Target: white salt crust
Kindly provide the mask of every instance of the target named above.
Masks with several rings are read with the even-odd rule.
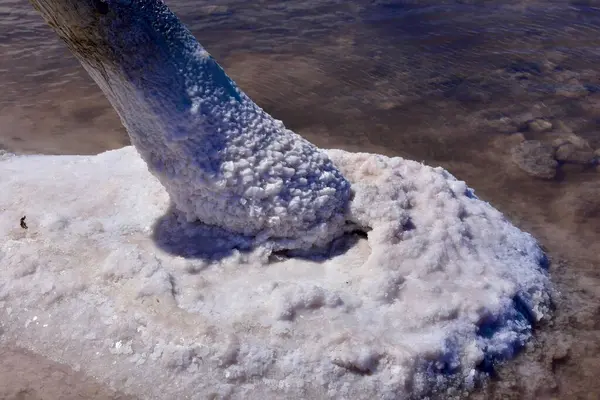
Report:
[[[205,399],[212,394],[235,399],[294,398],[406,399],[436,392],[450,397],[472,387],[489,359],[510,357],[531,335],[530,324],[548,315],[548,275],[539,267],[544,258],[534,239],[508,223],[498,211],[473,196],[465,184],[444,171],[403,159],[331,150],[327,153],[352,184],[355,195],[344,218],[355,220],[370,228],[367,239],[348,235],[333,246],[329,255],[297,258],[272,257],[273,243],[228,235],[195,224],[179,225],[171,216],[169,196],[131,146],[96,156],[5,156],[0,163],[0,311],[3,336],[94,376],[120,390],[148,399],[173,398]],[[160,237],[179,237],[179,243],[161,242]],[[26,215],[27,231],[19,226],[21,216]],[[205,251],[191,258],[192,249]],[[246,249],[225,251],[233,246]]]

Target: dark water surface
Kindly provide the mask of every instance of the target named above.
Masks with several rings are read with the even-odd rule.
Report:
[[[577,91],[580,85],[592,95],[600,90],[600,80],[596,68],[600,60],[600,10],[583,1],[340,1],[219,1],[213,3],[175,0],[168,3],[241,86],[263,106],[297,130],[316,130],[333,145],[384,146],[394,153],[413,146],[410,152],[423,159],[454,159],[454,145],[445,142],[445,149],[433,150],[431,144],[443,139],[431,130],[457,128],[462,122],[479,125],[460,135],[480,141],[479,131],[496,133],[480,124],[501,124],[499,117],[528,113],[534,105],[545,108],[536,114],[569,121],[588,116],[567,97],[554,95],[562,89]],[[2,0],[0,7],[0,70],[3,95],[0,100],[0,144],[10,149],[49,152],[94,153],[102,143],[111,148],[126,141],[108,106],[83,70],[25,0]],[[588,122],[578,121],[577,132],[600,146],[594,134],[598,122],[595,115]],[[53,144],[48,136],[71,136],[66,131],[77,131],[79,140],[66,146]],[[40,143],[28,142],[30,136],[45,138]],[[501,127],[505,134],[518,125]],[[111,133],[95,133],[94,128]]]
[[[600,0],[463,0],[345,1],[339,0],[259,1],[225,0],[212,2],[173,0],[167,2],[236,82],[265,109],[320,146],[399,155],[448,168],[520,226],[534,234],[548,250],[552,261],[551,272],[558,289],[556,318],[540,328],[531,348],[504,368],[479,398],[543,398],[598,399],[600,393],[600,308],[600,86]],[[128,144],[126,135],[109,104],[69,52],[25,0],[0,0],[0,147],[19,152],[91,154]],[[524,140],[541,151],[517,151]],[[556,166],[547,168],[548,159]]]

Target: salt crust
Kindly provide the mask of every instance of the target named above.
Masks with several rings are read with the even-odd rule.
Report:
[[[145,398],[205,399],[209,396],[240,398],[303,398],[402,399],[437,393],[448,398],[471,388],[492,360],[510,357],[531,335],[531,324],[548,315],[549,297],[544,255],[532,237],[512,226],[496,209],[476,198],[468,187],[444,170],[404,159],[331,150],[326,153],[352,185],[352,199],[343,219],[352,221],[369,236],[346,234],[320,255],[293,257],[272,253],[279,246],[276,240],[243,237],[197,224],[183,222],[174,217],[167,193],[132,147],[91,156],[4,156],[0,164],[0,335],[99,378],[120,390]],[[19,227],[21,216],[27,215],[28,230]]]

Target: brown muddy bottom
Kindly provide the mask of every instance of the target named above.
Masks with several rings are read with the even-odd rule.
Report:
[[[554,318],[537,328],[533,339],[517,358],[498,367],[491,380],[471,397],[477,399],[600,399],[600,260],[600,50],[600,2],[594,1],[352,1],[244,2],[239,0],[219,1],[218,5],[182,0],[168,2],[239,85],[266,110],[321,147],[397,155],[442,166],[474,188],[478,196],[500,209],[513,223],[537,237],[551,257],[550,274],[557,290]],[[26,3],[1,0],[0,5],[0,83],[4,92],[0,102],[0,147],[16,152],[55,154],[93,154],[128,144],[127,136],[110,106],[74,59]],[[123,398],[71,369],[6,346],[0,352],[0,399]]]
[[[13,345],[3,344],[0,348],[0,400],[43,400],[50,399],[73,400],[89,399],[106,400],[133,400],[133,397],[123,395],[113,391],[80,372],[75,371],[70,367],[57,363]]]

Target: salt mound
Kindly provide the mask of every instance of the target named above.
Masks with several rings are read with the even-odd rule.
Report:
[[[275,242],[237,237],[196,225],[181,225],[170,213],[169,195],[131,147],[94,156],[10,156],[0,161],[0,335],[90,374],[120,390],[147,399],[178,398],[302,398],[403,399],[437,393],[446,398],[471,388],[492,360],[508,358],[531,336],[531,324],[547,316],[549,280],[543,268],[546,259],[533,238],[508,223],[498,211],[475,197],[470,189],[445,171],[402,159],[332,150],[327,153],[352,186],[354,196],[346,217],[367,232],[367,238],[350,234],[334,243],[327,257],[274,257]],[[21,216],[26,215],[29,229],[19,227]],[[162,240],[172,234],[178,241]]]

